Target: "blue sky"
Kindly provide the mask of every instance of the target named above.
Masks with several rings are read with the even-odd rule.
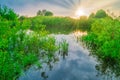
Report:
[[[1,5],[5,5],[15,10],[15,12],[16,12],[21,15],[29,16],[33,16],[37,14],[36,13],[38,10],[45,9],[52,11],[55,14],[53,15],[60,16],[75,16],[75,13],[78,8],[82,8],[83,9],[85,14],[88,15],[92,12],[94,12],[98,10],[98,9],[102,9],[106,10],[109,9],[111,13],[114,12],[116,16],[117,15],[120,15],[120,0],[0,0],[0,3]]]

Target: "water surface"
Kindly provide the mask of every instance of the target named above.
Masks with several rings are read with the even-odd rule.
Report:
[[[66,39],[69,44],[68,57],[67,55],[64,59],[61,55],[56,56],[59,57],[59,61],[51,64],[49,66],[45,64],[44,63],[44,67],[41,69],[39,69],[34,66],[33,66],[26,71],[20,78],[19,76],[19,80],[103,80],[101,76],[96,76],[98,75],[98,71],[95,67],[98,63],[95,58],[94,58],[91,56],[89,56],[89,51],[87,49],[83,48],[83,46],[79,44],[73,34],[68,35],[64,35],[60,34],[61,35],[55,35],[56,38],[58,42],[62,40],[62,39]]]

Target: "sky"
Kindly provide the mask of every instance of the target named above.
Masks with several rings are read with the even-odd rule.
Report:
[[[111,14],[113,12],[114,14],[118,16],[119,14],[120,16],[120,0],[0,0],[0,3],[1,5],[5,5],[13,9],[14,9],[14,11],[20,15],[29,16],[35,16],[38,10],[42,10],[45,9],[50,11],[54,13],[55,16],[69,16],[74,17],[78,15],[75,14],[78,9],[82,10],[84,14],[84,15],[88,15],[92,12],[94,12],[100,9],[109,10]]]

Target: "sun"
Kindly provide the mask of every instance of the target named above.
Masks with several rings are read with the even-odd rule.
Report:
[[[77,9],[75,13],[76,16],[79,17],[85,15],[86,15],[84,10],[82,9]]]

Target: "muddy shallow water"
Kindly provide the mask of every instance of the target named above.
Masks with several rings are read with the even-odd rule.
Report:
[[[22,76],[20,76],[18,80],[103,80],[106,78],[103,79],[103,76],[98,76],[98,70],[96,70],[96,65],[99,64],[96,59],[91,56],[89,56],[89,51],[87,49],[83,48],[83,46],[79,44],[73,34],[68,35],[64,35],[60,34],[61,35],[55,35],[55,39],[56,38],[58,42],[62,40],[62,39],[66,39],[69,44],[68,56],[64,57],[66,58],[64,60],[63,57],[59,55],[57,56],[61,59],[55,63],[53,63],[51,67],[46,65],[46,63],[42,69],[38,69],[34,66],[33,66],[26,71]]]

